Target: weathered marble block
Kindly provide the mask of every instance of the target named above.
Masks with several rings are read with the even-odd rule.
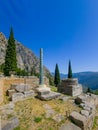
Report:
[[[82,87],[79,83],[78,85],[78,79],[65,79],[61,81],[61,83],[58,87],[58,92],[59,92],[72,96],[77,96],[81,94],[82,92]]]
[[[69,124],[65,124],[61,126],[59,130],[82,130],[82,129],[75,125],[76,124],[70,123]]]
[[[3,130],[12,130],[17,127],[19,126],[19,121],[17,117],[14,117],[9,121],[8,122],[2,129]]]
[[[12,96],[12,101],[16,102],[17,101],[25,99],[24,98],[24,94],[22,93],[14,93]]]
[[[70,115],[70,119],[78,126],[83,130],[87,130],[85,129],[86,127],[86,117],[82,115],[75,111],[73,111]]]
[[[30,97],[34,97],[34,91],[32,90],[28,91],[25,91],[24,94],[25,99],[26,98]]]
[[[31,85],[27,84],[12,84],[11,88],[16,90],[18,92],[23,92],[28,91],[32,89]]]
[[[50,91],[47,95],[44,91],[45,94],[40,95],[36,96],[42,100],[49,100],[54,99],[60,96],[62,94],[59,93]]]

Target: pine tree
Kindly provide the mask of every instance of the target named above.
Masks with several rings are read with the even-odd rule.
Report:
[[[71,62],[69,60],[68,72],[68,78],[72,78],[72,71],[71,66]]]
[[[88,86],[87,91],[87,93],[91,93],[91,90]]]
[[[6,51],[5,61],[5,65],[4,72],[5,76],[9,76],[11,71],[14,72],[18,71],[17,70],[17,65],[16,52],[16,46],[13,32],[13,30],[11,27],[10,33],[9,40],[8,38],[8,43]]]
[[[57,87],[60,82],[60,75],[59,71],[58,64],[56,64],[55,71],[54,83],[56,87]]]

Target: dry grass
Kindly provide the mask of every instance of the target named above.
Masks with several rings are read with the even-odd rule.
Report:
[[[74,105],[74,104],[69,101],[64,102],[59,100],[54,99],[56,100],[44,101],[40,101],[39,99],[33,98],[32,99],[24,100],[26,101],[21,101],[16,103],[15,108],[16,114],[20,120],[20,130],[58,130],[62,123],[68,122],[70,121],[66,119],[66,111],[70,111],[70,112],[74,110],[79,111],[80,111],[80,109]],[[47,110],[43,107],[44,104],[48,104],[52,109],[56,111],[56,113],[61,114],[65,116],[65,118],[62,122],[58,123],[54,121],[50,116],[50,118],[46,118],[45,113],[46,115],[45,111]],[[40,118],[42,119],[38,122],[34,121],[35,118]]]
[[[97,109],[96,114],[94,121],[93,127],[92,130],[98,130],[98,105],[96,111]]]

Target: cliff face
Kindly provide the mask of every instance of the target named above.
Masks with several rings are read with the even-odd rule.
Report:
[[[33,68],[37,71],[35,72],[39,72],[39,60],[33,52],[29,49],[24,46],[24,45],[17,41],[15,41],[16,45],[17,59],[17,64],[18,68],[25,69],[25,70],[30,72],[32,69]],[[2,32],[0,32],[0,65],[4,63],[5,61],[5,56],[6,52],[7,42],[8,41]],[[44,69],[45,73],[49,73],[49,71],[45,66]]]

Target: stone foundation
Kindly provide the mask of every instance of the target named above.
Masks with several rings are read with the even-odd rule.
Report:
[[[77,96],[81,94],[82,92],[82,85],[78,84],[78,79],[64,79],[64,81],[63,79],[61,83],[58,87],[58,91],[65,94],[72,96]]]
[[[39,87],[34,90],[37,92],[37,95],[38,93],[37,97],[42,100],[49,100],[54,99],[61,95],[61,94],[56,92],[52,92],[49,87],[48,87],[44,84],[40,85],[39,86]]]
[[[4,83],[2,79],[0,79],[0,105],[2,103],[4,99],[3,91],[4,87],[3,89],[4,86]]]
[[[33,90],[35,88],[39,85],[39,79],[35,76],[30,76],[28,77],[23,77],[25,78],[19,77],[21,78],[17,77],[6,77],[0,78],[0,104],[3,103],[4,99],[4,95],[5,95],[7,91],[10,97],[11,97],[14,92],[15,94],[15,90],[10,87],[16,84],[29,84]],[[45,77],[44,81],[47,86],[49,86],[49,79]]]

